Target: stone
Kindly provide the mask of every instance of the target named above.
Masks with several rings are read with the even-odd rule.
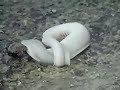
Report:
[[[51,13],[56,13],[58,11],[55,9],[50,10],[53,12]]]
[[[25,52],[26,50],[27,52],[27,48],[23,45],[19,43],[15,43],[11,44],[8,48],[8,53],[14,57],[16,57],[16,56],[20,57],[24,56]]]

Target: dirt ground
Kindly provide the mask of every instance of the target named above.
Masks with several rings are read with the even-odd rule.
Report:
[[[0,90],[120,90],[120,0],[0,0]],[[24,54],[24,49],[20,45],[20,41],[26,39],[36,38],[40,40],[44,31],[52,26],[61,24],[68,22],[78,22],[86,26],[89,31],[90,31],[91,35],[90,47],[71,60],[71,65],[58,68],[58,67],[51,65],[42,65],[31,58],[25,53]]]

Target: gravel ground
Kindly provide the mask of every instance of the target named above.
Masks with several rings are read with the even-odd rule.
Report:
[[[0,3],[0,90],[120,90],[120,1],[118,0],[1,0]],[[80,54],[73,59],[70,66],[65,66],[60,68],[50,65],[42,65],[34,60],[25,53],[26,48],[21,45],[20,41],[24,39],[29,39],[36,38],[41,40],[42,34],[45,30],[55,25],[58,25],[67,22],[78,22],[86,26],[89,31],[90,31],[91,35],[91,43],[90,47]]]

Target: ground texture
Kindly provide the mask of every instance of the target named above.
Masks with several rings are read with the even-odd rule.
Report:
[[[0,90],[120,90],[120,1],[118,0],[5,0],[1,0],[0,3]],[[47,65],[41,65],[40,63],[36,62],[32,59],[24,52],[25,48],[21,46],[20,41],[24,39],[28,39],[35,38],[41,40],[42,34],[45,30],[55,25],[67,22],[77,22],[81,23],[87,27],[91,34],[91,43],[90,47],[80,54],[73,59],[70,66],[66,66],[59,68],[51,65],[45,66]]]

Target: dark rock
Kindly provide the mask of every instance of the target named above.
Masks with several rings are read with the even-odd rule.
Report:
[[[21,57],[25,55],[27,48],[23,45],[19,43],[15,43],[11,44],[8,48],[8,54],[14,57],[17,57],[15,56]]]

